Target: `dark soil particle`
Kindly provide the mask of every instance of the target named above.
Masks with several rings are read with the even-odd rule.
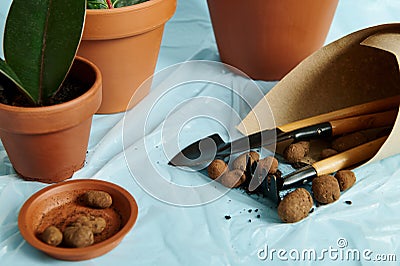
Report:
[[[253,210],[256,212],[258,212],[258,209]]]
[[[256,218],[260,218],[260,214],[259,213],[256,217]]]
[[[352,203],[352,201],[348,200],[347,200],[344,202],[348,205],[351,205]]]
[[[231,216],[229,215],[225,215],[225,219],[228,220],[232,219],[231,218]]]
[[[250,209],[249,208],[248,213],[251,213],[252,211],[252,209]]]
[[[314,212],[314,208],[312,208],[309,213],[310,213],[310,214]]]

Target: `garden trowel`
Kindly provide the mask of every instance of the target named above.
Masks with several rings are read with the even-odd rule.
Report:
[[[186,147],[170,160],[169,165],[177,166],[196,167],[209,164],[213,159],[220,159],[224,160],[233,154],[248,151],[251,149],[272,145],[287,140],[297,141],[321,138],[326,138],[360,130],[373,128],[384,127],[393,125],[397,115],[398,108],[400,101],[400,95],[349,107],[335,111],[293,122],[273,129],[264,130],[238,139],[231,142],[225,142],[218,133],[199,140]]]

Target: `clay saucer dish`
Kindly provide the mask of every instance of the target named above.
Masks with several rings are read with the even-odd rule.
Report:
[[[77,180],[67,181],[51,185],[37,192],[26,201],[19,212],[18,224],[21,234],[30,245],[57,259],[74,261],[90,259],[105,254],[117,246],[133,226],[137,218],[138,212],[138,207],[134,198],[124,189],[112,183],[99,180],[85,179]],[[51,225],[55,225],[62,230],[70,223],[83,214],[103,217],[106,221],[107,225],[103,232],[95,236],[94,242],[91,246],[80,248],[70,248],[62,245],[55,247],[42,242],[39,238],[44,229]],[[113,200],[111,207],[104,209],[95,209],[83,205],[79,197],[88,190],[99,190],[104,191],[110,194]]]

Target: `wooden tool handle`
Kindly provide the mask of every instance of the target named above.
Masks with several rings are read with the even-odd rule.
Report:
[[[340,119],[344,118],[385,111],[391,109],[398,108],[400,103],[400,95],[395,96],[370,102],[362,104],[349,107],[335,111],[315,116],[277,127],[284,132],[288,132],[297,129],[311,125]]]
[[[336,120],[330,122],[332,129],[332,135],[335,136],[350,132],[354,132],[360,130],[372,128],[376,128],[381,127],[393,125],[395,121],[397,116],[398,110],[391,110],[384,112],[364,115],[360,116],[352,117]]]
[[[316,171],[318,176],[330,174],[339,170],[344,169],[353,165],[369,159],[373,157],[377,152],[386,140],[387,136],[380,138],[361,145],[338,154],[323,160],[313,163],[312,165]]]

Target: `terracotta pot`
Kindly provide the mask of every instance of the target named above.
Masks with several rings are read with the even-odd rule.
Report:
[[[323,45],[330,27],[339,0],[325,0],[321,1],[309,0],[253,0],[249,2],[238,0],[208,0],[208,5],[219,52],[222,62],[229,64],[240,69],[254,79],[267,80],[279,80],[304,59]]]
[[[28,180],[33,180],[48,183],[58,182],[70,178],[76,170],[80,169],[84,165],[91,126],[92,117],[99,107],[101,102],[101,72],[94,64],[83,58],[77,57],[72,67],[69,75],[87,87],[88,91],[79,97],[67,102],[51,106],[31,108],[18,107],[0,104],[0,136],[11,163],[18,174]]]
[[[126,190],[121,187],[109,182],[99,180],[87,179],[80,179],[63,182],[49,186],[37,192],[26,201],[19,212],[18,221],[18,226],[22,236],[29,244],[51,256],[58,259],[74,261],[90,259],[104,254],[116,247],[127,233],[131,230],[135,223],[138,215],[138,207],[134,198]],[[40,240],[40,235],[47,227],[52,225],[58,227],[62,232],[69,223],[75,222],[78,217],[83,214],[98,217],[103,217],[106,221],[106,228],[99,234],[95,235],[94,240],[94,244],[81,248],[69,248],[62,244],[59,246],[52,246],[45,243]],[[98,209],[87,207],[80,203],[79,197],[88,190],[98,190],[106,192],[110,194],[112,198],[112,203],[111,207],[104,209]]]
[[[103,99],[98,113],[115,113],[125,111],[128,107],[129,102],[142,82],[151,76],[154,72],[157,61],[165,24],[174,14],[176,7],[176,0],[150,0],[150,1],[131,6],[111,9],[87,10],[85,25],[83,35],[78,54],[94,62],[100,69],[103,75]],[[148,94],[150,88],[143,88],[135,95],[135,99],[129,108],[131,108]]]

